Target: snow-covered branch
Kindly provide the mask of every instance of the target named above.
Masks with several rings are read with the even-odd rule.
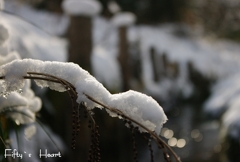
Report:
[[[119,110],[131,118],[146,126],[149,130],[154,131],[159,135],[162,125],[166,122],[167,118],[163,111],[162,107],[152,98],[144,94],[137,92],[131,90],[126,92],[112,95],[107,89],[92,76],[86,71],[77,65],[72,63],[67,63],[43,61],[30,59],[24,59],[22,60],[16,60],[10,63],[1,66],[0,72],[0,76],[4,76],[4,81],[1,85],[1,91],[7,93],[11,91],[17,91],[23,88],[24,84],[24,77],[33,76],[37,77],[33,73],[29,74],[29,72],[42,73],[54,76],[68,82],[75,87],[77,94],[77,103],[86,102],[88,109],[93,109],[94,107],[98,107],[102,108],[102,106],[90,100],[85,94],[92,97],[97,101],[109,107],[112,107]],[[43,79],[34,79],[38,86],[43,87],[50,87],[48,88],[61,92],[68,90],[62,84],[51,81],[47,81]],[[112,116],[116,117],[116,114],[109,114]],[[45,74],[44,78],[48,78]]]
[[[6,94],[13,91],[17,91],[23,87],[23,81],[26,79],[33,79],[39,87],[49,87],[49,88],[60,92],[69,91],[73,92],[74,96],[76,97],[76,101],[79,105],[84,101],[87,105],[86,109],[90,112],[96,107],[101,108],[105,108],[111,117],[117,117],[129,122],[126,123],[127,126],[133,126],[141,132],[148,132],[162,149],[170,150],[176,160],[180,161],[176,154],[172,150],[164,141],[160,139],[158,135],[160,132],[162,125],[166,122],[167,118],[161,106],[151,97],[141,93],[132,90],[122,93],[116,94],[112,94],[100,83],[86,71],[77,65],[72,63],[67,63],[43,61],[30,59],[24,59],[22,60],[16,60],[4,65],[0,67],[0,79],[2,79],[1,90],[3,94]]]

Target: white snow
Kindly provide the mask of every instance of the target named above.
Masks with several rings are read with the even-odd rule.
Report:
[[[30,123],[35,121],[35,113],[39,111],[41,107],[41,100],[37,97],[35,96],[33,91],[30,88],[30,81],[24,81],[25,84],[21,91],[22,91],[22,93],[14,92],[10,93],[7,97],[0,96],[0,113],[5,113],[6,116],[9,117],[18,124],[25,124]]]
[[[205,111],[210,114],[217,117],[218,116],[226,110],[230,105],[236,101],[235,99],[237,98],[238,99],[240,95],[240,86],[239,84],[240,80],[240,76],[239,74],[235,74],[237,75],[234,75],[225,79],[218,81],[212,89],[212,93],[211,95],[205,103],[204,106]]]
[[[230,104],[228,109],[227,110],[224,114],[222,118],[223,123],[223,127],[228,131],[226,131],[229,136],[233,138],[238,139],[240,138],[240,108],[239,110],[240,104],[240,96],[238,95],[239,96],[235,98],[235,102],[232,102],[232,104]]]
[[[163,124],[166,122],[167,118],[163,111],[163,110],[159,105],[153,98],[142,93],[131,90],[129,90],[129,91],[117,94],[113,94],[110,100],[109,105],[111,107],[115,107],[119,110],[120,110],[125,114],[126,114],[131,118],[143,124],[148,128],[151,130],[155,130],[156,133],[159,134]]]
[[[8,30],[9,34],[9,38],[8,42],[11,46],[10,45],[9,51],[13,50],[18,51],[18,52],[22,58],[31,58],[43,60],[45,60],[66,61],[67,55],[67,43],[65,39],[62,39],[54,37],[41,30],[30,24],[14,16],[5,13],[1,13],[0,16],[0,21]]]
[[[33,24],[46,32],[52,35],[62,35],[66,33],[67,28],[69,24],[69,18],[67,15],[61,14],[52,13],[47,11],[33,9],[32,7],[23,2],[21,2],[13,0],[9,0],[5,2],[4,6],[4,10],[14,14],[16,14],[17,17],[21,18],[26,21]]]
[[[152,131],[154,131],[159,134],[161,129],[162,125],[166,122],[167,118],[163,111],[161,106],[153,99],[150,97],[135,91],[130,91],[123,93],[113,95],[100,83],[92,76],[86,71],[77,65],[72,63],[67,63],[44,61],[29,59],[25,59],[21,60],[16,60],[4,65],[0,69],[0,76],[5,76],[5,84],[1,85],[4,90],[9,91],[18,90],[22,88],[23,76],[27,76],[27,72],[36,72],[49,74],[58,77],[67,81],[73,85],[76,89],[78,95],[77,102],[79,103],[83,101],[86,102],[89,109],[92,109],[96,106],[101,107],[88,99],[85,95],[86,94],[103,104],[122,111],[126,115],[134,119],[145,126]],[[37,84],[42,87],[48,87],[57,91],[61,92],[67,90],[59,84],[42,81],[41,82],[37,81]],[[110,115],[117,116],[116,114],[109,113]],[[18,69],[17,71],[13,69]]]
[[[120,13],[116,13],[111,20],[112,24],[117,27],[125,26],[129,26],[134,24],[136,20],[136,16],[133,13],[129,12],[118,12]]]
[[[239,84],[240,80],[240,74],[236,74],[228,78],[220,80],[216,84],[212,89],[212,93],[211,95],[205,103],[204,108],[205,111],[209,114],[213,115],[214,117],[221,118],[223,125],[226,134],[233,138],[238,139],[240,138],[240,133],[239,135],[240,129],[240,108],[239,110],[240,104],[240,88]]]
[[[100,46],[95,46],[93,50],[91,61],[92,61],[93,73],[96,78],[107,87],[113,89],[111,90],[116,90],[120,89],[121,85],[120,71],[117,60],[115,58],[113,55],[109,54],[109,51],[105,50],[107,49]]]
[[[7,93],[9,92],[4,92],[4,89],[0,88],[1,93],[0,100],[0,113],[5,115],[5,116],[10,118],[18,124],[25,124],[36,121],[35,120],[35,113],[40,110],[41,106],[41,100],[37,97],[35,97],[34,93],[30,88],[30,81],[21,81],[17,83],[20,84],[22,88],[18,90],[19,85],[16,85],[14,82],[20,77],[21,77],[18,71],[19,69],[16,68],[12,70],[12,74],[17,76],[15,77],[5,78],[10,81],[10,83],[6,82],[0,81],[0,84],[7,86],[8,86],[9,83],[11,86],[9,90],[11,91],[11,88],[18,91],[19,92]],[[8,52],[8,48],[9,40],[5,40],[9,38],[8,31],[3,25],[0,25],[0,31],[3,39],[2,39],[4,43],[0,44],[1,51],[0,54],[0,65],[3,65],[14,60],[19,59],[21,58],[18,52],[14,51]]]
[[[64,0],[62,3],[62,7],[65,12],[70,15],[75,15],[90,16],[88,17],[94,16],[100,13],[102,9],[102,7],[99,1],[93,0]]]

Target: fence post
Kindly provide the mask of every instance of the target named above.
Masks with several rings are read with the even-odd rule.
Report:
[[[162,62],[158,62],[158,59],[155,48],[153,47],[151,47],[150,50],[150,56],[152,64],[153,76],[153,80],[156,82],[158,82],[160,78],[159,74],[158,67],[157,63],[161,63]]]
[[[118,39],[119,37],[118,46],[119,48],[118,59],[120,66],[122,78],[122,90],[125,91],[130,89],[131,70],[130,65],[130,61],[128,44],[127,31],[128,27],[134,23],[135,23],[135,15],[131,13],[127,12],[121,12],[116,14],[115,14],[112,20],[113,25],[117,26],[118,28]]]
[[[91,63],[92,41],[92,17],[96,16],[101,10],[101,6],[99,1],[91,0],[64,0],[63,4],[62,4],[64,12],[70,15],[70,24],[67,32],[67,36],[69,41],[69,57],[68,61],[76,63],[91,73],[92,72]]]

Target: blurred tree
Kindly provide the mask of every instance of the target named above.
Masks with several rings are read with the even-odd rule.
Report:
[[[240,18],[239,14],[240,6],[240,1],[236,1],[232,0],[228,1],[214,0],[210,1],[206,0],[201,0],[203,1],[199,2],[196,0],[192,3],[191,9],[192,7],[192,14],[196,23],[200,24],[208,34],[210,33],[214,33],[219,36],[221,37],[225,37],[237,40],[239,41],[240,39],[240,34],[239,30],[240,24]]]
[[[116,1],[121,7],[123,11],[130,11],[136,14],[138,18],[138,23],[154,23],[170,21],[180,21],[184,12],[184,8],[189,0],[116,0]],[[105,15],[107,8],[107,4],[112,0],[100,0],[103,5],[105,12],[103,12],[103,15]]]

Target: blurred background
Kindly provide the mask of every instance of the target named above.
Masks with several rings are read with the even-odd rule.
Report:
[[[112,93],[124,92],[131,89],[145,93],[153,97],[163,108],[168,117],[168,121],[164,125],[160,136],[171,146],[181,158],[183,162],[233,162],[240,161],[240,63],[240,1],[236,0],[200,0],[91,0],[24,0],[5,0],[4,9],[1,14],[1,21],[7,24],[11,36],[10,40],[11,48],[18,51],[22,58],[30,58],[53,61],[74,62],[90,72],[94,76]],[[87,127],[88,119],[83,119],[80,134],[77,138],[76,149],[71,151],[72,120],[71,115],[71,103],[68,95],[38,88],[33,85],[36,94],[42,98],[43,106],[39,114],[39,120],[50,127],[65,152],[63,159],[53,159],[59,161],[87,161],[88,150],[90,145],[90,133]],[[100,128],[100,145],[102,161],[117,161],[122,162],[133,161],[133,150],[130,130],[125,127],[123,122],[117,119],[110,118],[104,110],[95,109],[96,120]],[[138,134],[137,139],[139,161],[150,161],[150,155],[147,143]],[[153,144],[155,160],[162,159],[162,152]]]

